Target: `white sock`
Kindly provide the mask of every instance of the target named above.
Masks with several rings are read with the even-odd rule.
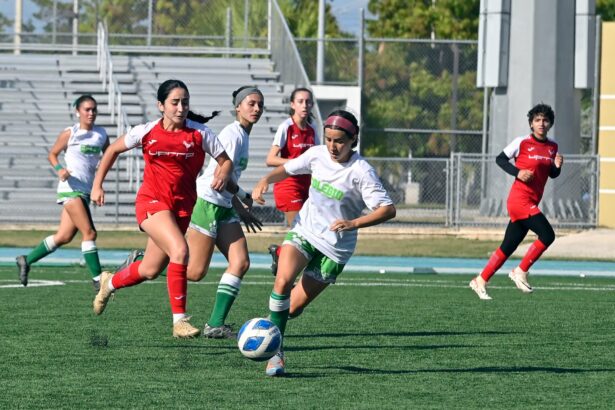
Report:
[[[94,280],[92,281],[99,282],[100,280],[100,276],[102,275],[97,275],[99,276],[96,276],[92,278]]]
[[[177,314],[173,314],[173,324],[177,323],[180,320],[186,317],[186,314],[184,313],[181,313]]]
[[[115,289],[112,283],[112,280],[109,280],[108,283],[108,289],[111,291],[115,290]]]

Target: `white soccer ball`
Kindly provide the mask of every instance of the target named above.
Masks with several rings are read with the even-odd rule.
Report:
[[[259,361],[264,361],[269,359],[275,355],[280,349],[282,341],[281,333],[278,327],[268,319],[264,318],[254,318],[246,322],[239,331],[237,337],[239,350],[244,356],[252,360]]]

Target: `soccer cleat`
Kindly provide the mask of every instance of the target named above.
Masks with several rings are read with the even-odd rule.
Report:
[[[476,293],[481,300],[491,300],[492,298],[487,294],[485,286],[480,284],[477,282],[476,278],[474,278],[470,281],[469,285],[472,290]]]
[[[268,248],[268,251],[272,258],[271,271],[273,276],[277,276],[278,264],[278,253],[277,253],[279,246],[274,244],[270,244]]]
[[[285,374],[285,357],[284,352],[280,350],[280,351],[269,360],[266,367],[266,375],[273,377],[277,376],[281,376]]]
[[[97,293],[100,291],[100,280],[97,280],[99,281],[93,279],[92,281],[92,285],[96,294]]]
[[[21,255],[16,257],[16,264],[18,268],[18,271],[19,279],[21,283],[24,287],[27,286],[28,282],[28,275],[30,268],[25,255]]]
[[[142,258],[144,254],[144,251],[137,249],[135,249],[130,251],[127,257],[121,265],[117,268],[116,272],[118,272],[124,269],[134,262],[140,258]]]
[[[223,326],[213,327],[206,323],[203,331],[202,336],[206,338],[221,339],[235,339],[237,335],[232,330],[232,326],[224,324]]]
[[[178,338],[192,338],[196,337],[200,334],[200,330],[189,323],[190,317],[188,316],[178,320],[173,326],[173,337]]]
[[[525,293],[533,293],[533,288],[529,284],[527,280],[528,272],[523,271],[517,267],[510,272],[508,276],[515,284],[518,289]]]
[[[100,281],[100,287],[98,292],[93,302],[93,309],[95,314],[98,315],[102,314],[106,306],[109,299],[113,293],[113,291],[109,289],[108,283],[112,279],[114,275],[109,272],[101,272]]]

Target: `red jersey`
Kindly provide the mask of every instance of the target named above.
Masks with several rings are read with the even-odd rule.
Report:
[[[206,152],[215,158],[223,153],[224,149],[213,132],[202,124],[187,119],[184,128],[176,132],[168,131],[162,128],[162,119],[133,127],[125,136],[126,147],[131,148],[141,145],[145,162],[143,180],[142,184],[137,194],[136,202],[143,203],[156,204],[156,208],[172,210],[178,217],[190,216],[197,197],[196,188],[196,179],[203,165]]]
[[[536,214],[541,213],[538,204],[543,196],[544,188],[551,172],[555,157],[558,151],[558,145],[553,140],[549,139],[542,141],[537,139],[531,135],[516,138],[502,151],[510,158],[515,158],[515,164],[516,168],[529,170],[533,172],[533,179],[528,182],[524,182],[516,178],[510,191],[507,203],[510,216],[512,221],[524,219]]]
[[[308,123],[305,129],[301,129],[293,120],[292,118],[288,118],[279,126],[274,138],[272,145],[281,147],[280,156],[283,158],[296,158],[313,146],[320,144],[316,130],[312,124]],[[290,189],[308,191],[311,181],[310,175],[299,175],[289,177],[282,181],[274,184],[274,190]]]

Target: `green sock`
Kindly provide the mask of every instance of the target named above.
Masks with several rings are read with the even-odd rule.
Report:
[[[281,295],[276,293],[272,291],[270,298],[269,304],[270,312],[270,319],[279,329],[283,336],[284,335],[286,324],[287,324],[290,307],[290,295]]]
[[[87,266],[93,278],[97,278],[101,273],[101,268],[97,248],[94,241],[82,241],[82,253],[85,260]]]
[[[214,327],[218,327],[224,325],[225,320],[239,292],[239,289],[241,285],[241,278],[237,277],[227,272],[223,274],[218,287],[215,300],[214,307],[207,325]]]
[[[40,243],[38,244],[36,248],[29,253],[26,258],[28,265],[30,265],[43,258],[57,249],[55,242],[52,235],[46,238]]]

